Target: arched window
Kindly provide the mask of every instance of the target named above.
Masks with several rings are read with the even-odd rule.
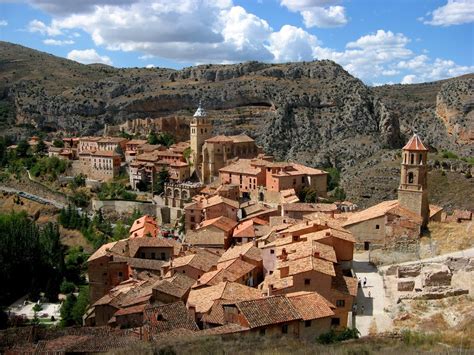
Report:
[[[423,162],[423,158],[422,154],[419,154],[419,163],[421,166]]]
[[[412,184],[414,180],[414,176],[413,172],[409,172],[408,175],[408,183],[411,184]]]
[[[410,160],[411,160],[410,164],[414,164],[414,154],[410,154],[411,158]]]

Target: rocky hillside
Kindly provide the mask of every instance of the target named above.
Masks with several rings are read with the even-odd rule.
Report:
[[[336,63],[329,61],[320,61],[280,64],[269,64],[254,62],[232,65],[204,65],[176,70],[157,68],[150,69],[138,68],[119,69],[102,65],[83,65],[6,42],[0,42],[0,125],[7,127],[14,125],[7,133],[21,133],[21,127],[31,127],[54,134],[62,132],[88,134],[102,131],[105,124],[116,126],[130,120],[178,116],[185,121],[190,118],[200,100],[209,111],[214,122],[215,133],[246,133],[254,137],[269,152],[282,159],[292,159],[315,166],[335,166],[345,171],[349,178],[361,161],[365,161],[383,149],[397,149],[416,130],[433,150],[448,149],[462,156],[473,156],[473,92],[474,74],[444,81],[413,85],[394,85],[371,88],[352,76]]]

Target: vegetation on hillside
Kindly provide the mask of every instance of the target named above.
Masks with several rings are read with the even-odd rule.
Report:
[[[0,279],[1,284],[7,286],[2,288],[0,295],[0,306],[5,306],[27,293],[30,299],[36,301],[42,292],[49,301],[55,301],[60,290],[60,287],[64,280],[80,285],[84,280],[81,275],[86,257],[78,250],[68,250],[61,244],[59,230],[57,224],[49,223],[40,228],[24,212],[18,213],[12,213],[6,214],[0,214],[0,264],[2,268]]]

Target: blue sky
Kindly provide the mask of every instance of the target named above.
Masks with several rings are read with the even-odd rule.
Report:
[[[348,71],[370,85],[389,83],[411,83],[437,80],[474,71],[474,0],[172,0],[0,0],[0,40],[13,42],[84,63],[101,62],[119,67],[152,66],[179,68],[200,63],[231,63],[252,60],[271,62],[282,62],[321,59],[331,59],[342,65]]]

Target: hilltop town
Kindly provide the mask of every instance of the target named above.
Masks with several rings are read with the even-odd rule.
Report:
[[[145,343],[160,345],[173,340],[178,342],[205,337],[289,337],[308,342],[324,342],[390,333],[413,327],[410,321],[422,322],[423,316],[415,312],[421,301],[426,309],[439,306],[425,303],[456,299],[458,310],[448,309],[457,316],[448,324],[462,333],[472,325],[472,311],[463,313],[472,303],[472,284],[465,284],[474,271],[474,251],[472,247],[472,211],[458,209],[448,215],[441,206],[431,204],[428,192],[428,148],[418,134],[413,134],[400,151],[398,162],[401,171],[396,200],[386,200],[364,209],[347,200],[345,191],[338,185],[334,173],[295,162],[277,160],[246,134],[215,135],[214,119],[200,102],[189,123],[189,138],[179,142],[169,134],[151,129],[136,135],[136,127],[124,127],[112,137],[105,127],[103,136],[69,136],[46,141],[37,136],[6,148],[6,156],[40,156],[27,172],[27,182],[38,187],[38,191],[18,192],[21,185],[2,188],[6,199],[13,197],[15,206],[39,203],[50,207],[60,193],[76,196],[55,203],[61,210],[58,219],[67,243],[84,243],[77,252],[85,256],[83,278],[68,290],[61,283],[62,303],[60,315],[63,326],[77,324],[80,328],[65,328],[59,332],[38,328],[38,323],[20,329],[13,339],[11,333],[3,333],[2,349],[17,353],[37,351],[41,348],[60,352],[83,351],[112,351]],[[433,249],[433,243],[443,243],[434,237],[437,230],[454,225],[466,230],[465,244],[447,251],[466,250],[437,260],[428,259],[446,251]],[[65,304],[77,305],[76,299],[85,299],[79,316],[67,324]],[[10,314],[19,317],[25,312],[20,303],[7,309]],[[47,318],[52,315],[37,307],[32,316]],[[59,174],[53,176],[48,168],[51,164],[61,168]],[[425,244],[427,232],[433,233],[428,253]],[[40,210],[36,220],[52,218]],[[440,316],[431,309],[425,316]]]

